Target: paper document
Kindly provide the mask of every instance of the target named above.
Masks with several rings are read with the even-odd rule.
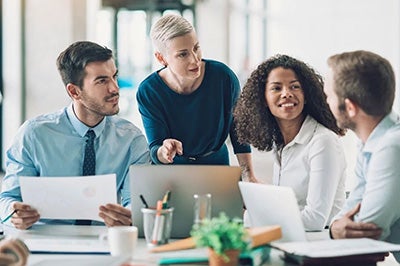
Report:
[[[85,219],[102,221],[98,214],[100,205],[117,202],[116,189],[116,174],[110,174],[108,175],[70,177],[20,177],[20,186],[23,202],[30,205],[38,210],[41,219]]]
[[[130,260],[128,258],[122,257],[100,256],[96,255],[92,255],[88,257],[72,257],[69,254],[68,258],[63,257],[59,258],[53,258],[52,256],[44,258],[30,257],[29,261],[29,265],[36,266],[55,266],[53,265],[62,266],[69,266],[73,265],[86,266],[119,266],[124,265],[125,262]],[[125,264],[126,266],[130,264]]]
[[[40,238],[36,239],[34,238],[32,239],[25,239],[24,241],[31,253],[47,253],[70,254],[110,254],[109,247],[106,241],[103,241],[98,239],[82,239],[60,238],[56,239],[52,238]]]
[[[304,256],[313,258],[334,257],[354,255],[377,253],[383,253],[393,251],[400,251],[400,245],[366,238],[362,238],[358,239],[354,239],[322,240],[306,242],[303,241],[299,242],[271,243],[272,246],[288,253],[300,256]]]
[[[98,237],[107,234],[107,226],[76,226],[57,224],[43,224],[37,223],[31,226],[29,230],[24,230],[24,235],[54,236],[63,236],[92,237]]]

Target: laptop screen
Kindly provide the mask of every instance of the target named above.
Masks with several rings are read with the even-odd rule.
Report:
[[[243,182],[239,182],[240,189],[248,214],[251,226],[280,225],[282,229],[282,237],[279,241],[283,242],[292,241],[307,241],[306,236],[299,209],[294,192],[291,187],[284,187],[271,185]]]
[[[143,237],[143,215],[140,209],[144,207],[139,195],[142,195],[150,207],[155,207],[158,200],[162,199],[167,190],[171,192],[170,199],[168,205],[174,208],[173,214],[172,225],[171,238],[182,238],[190,236],[190,231],[194,221],[194,195],[211,194],[211,217],[217,216],[222,210],[231,218],[237,217],[241,218],[243,214],[243,203],[238,186],[241,173],[240,167],[233,166],[185,165],[132,165],[130,168],[130,177],[131,199],[133,225],[137,226],[139,230],[139,236]]]

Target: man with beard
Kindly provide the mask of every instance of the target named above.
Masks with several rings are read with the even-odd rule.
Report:
[[[380,56],[371,52],[363,51],[355,51],[331,56],[328,60],[330,71],[326,81],[324,90],[327,95],[327,100],[339,126],[354,131],[359,139],[359,152],[355,171],[356,177],[356,185],[346,202],[344,208],[333,220],[330,227],[331,238],[355,238],[368,237],[400,244],[400,210],[398,202],[398,194],[400,190],[400,164],[398,160],[400,156],[400,128],[399,117],[392,109],[395,93],[395,78],[393,70],[389,62]],[[400,261],[400,253],[395,251],[394,255],[397,261]]]
[[[22,202],[19,181],[19,176],[74,176],[87,175],[116,174],[117,191],[121,205],[110,203],[99,207],[99,215],[107,226],[124,225],[131,224],[129,177],[128,172],[130,165],[150,163],[150,157],[146,140],[144,136],[138,128],[131,123],[116,116],[119,111],[119,88],[117,82],[117,71],[111,50],[94,43],[86,41],[75,42],[59,55],[57,62],[57,66],[68,94],[72,101],[70,105],[54,113],[42,115],[27,121],[20,127],[7,153],[6,162],[6,171],[0,196],[0,207],[2,219],[8,214],[13,213],[9,222],[19,229],[27,229],[40,219],[40,213],[32,207]],[[40,220],[47,223],[75,223],[75,221],[56,221]],[[91,151],[85,151],[87,142],[91,142]],[[91,224],[89,220],[83,224]]]

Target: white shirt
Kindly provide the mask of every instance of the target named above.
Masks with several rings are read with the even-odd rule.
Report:
[[[273,183],[275,185],[292,187],[294,191],[301,211],[302,220],[306,230],[322,230],[340,210],[345,200],[345,172],[346,164],[344,154],[339,142],[339,137],[332,131],[315,121],[311,116],[307,116],[299,132],[293,140],[289,143],[280,151],[274,150],[274,160]]]

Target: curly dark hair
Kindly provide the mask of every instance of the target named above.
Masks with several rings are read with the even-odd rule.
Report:
[[[336,120],[331,112],[326,100],[326,96],[323,90],[323,79],[316,71],[305,63],[289,56],[278,54],[261,63],[251,74],[243,88],[234,110],[234,119],[239,142],[253,145],[257,149],[265,151],[270,151],[273,147],[273,143],[279,148],[284,147],[284,140],[276,119],[267,106],[265,98],[265,91],[268,75],[274,69],[280,67],[293,70],[303,89],[305,102],[303,112],[304,116],[310,115],[318,122],[338,135],[343,136],[345,131],[337,126]]]

